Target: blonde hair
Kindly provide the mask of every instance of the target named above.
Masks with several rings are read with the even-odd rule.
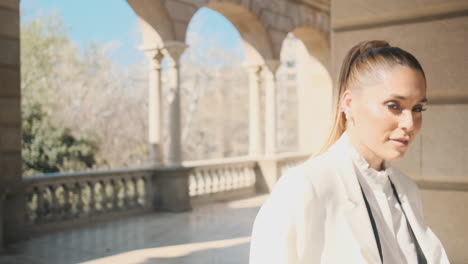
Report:
[[[328,138],[319,153],[323,153],[340,138],[346,128],[346,119],[344,113],[340,110],[341,103],[341,99],[345,91],[355,87],[359,88],[365,85],[371,79],[382,79],[381,73],[387,72],[393,69],[396,65],[406,66],[421,72],[425,79],[425,75],[421,65],[413,55],[406,51],[397,47],[392,47],[388,42],[379,40],[372,41],[362,41],[349,50],[342,64],[338,81],[338,89],[334,96],[333,115],[333,121]]]

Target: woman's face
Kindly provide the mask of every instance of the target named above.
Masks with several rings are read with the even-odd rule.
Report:
[[[392,70],[385,74],[383,80],[367,86],[358,88],[356,92],[346,91],[344,97],[345,109],[349,109],[349,114],[354,121],[348,120],[351,123],[348,129],[354,138],[363,157],[369,161],[396,160],[402,158],[413,140],[421,128],[422,122],[422,113],[426,100],[426,82],[421,72],[405,66],[397,66]]]

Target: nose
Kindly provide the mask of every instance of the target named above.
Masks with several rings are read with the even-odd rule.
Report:
[[[400,116],[399,124],[400,128],[404,130],[409,133],[412,132],[415,128],[415,118],[413,114],[413,112],[408,110],[409,111],[403,111],[401,115]]]

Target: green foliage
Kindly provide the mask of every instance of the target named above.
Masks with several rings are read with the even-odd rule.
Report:
[[[63,127],[53,123],[42,109],[40,103],[23,104],[22,112],[23,116],[22,125],[23,132],[22,137],[23,175],[29,175],[54,172],[77,170],[83,170],[92,168],[95,163],[95,153],[98,149],[96,141],[88,138],[79,138],[74,136],[69,129]]]

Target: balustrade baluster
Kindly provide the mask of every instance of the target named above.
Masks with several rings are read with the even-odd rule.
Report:
[[[68,184],[64,184],[63,186],[62,184],[63,190],[64,199],[63,208],[63,218],[66,219],[70,218],[71,214],[72,204],[71,206],[70,192],[72,191],[69,185]]]
[[[36,221],[34,222],[38,223],[42,221],[43,221],[43,217],[45,209],[44,208],[43,189],[42,187],[39,187],[35,188],[37,191],[38,196],[37,201],[38,207],[37,205],[36,212]]]
[[[232,182],[232,189],[237,189],[239,187],[238,184],[238,179],[239,181],[238,177],[237,168],[238,167],[234,166],[230,169],[231,178]]]
[[[104,191],[106,195],[105,203],[105,207],[106,211],[111,212],[113,209],[113,188],[111,180],[107,179],[103,182],[105,182]]]
[[[150,208],[151,206],[151,199],[153,190],[152,189],[152,184],[151,180],[152,178],[150,174],[148,173],[144,173],[146,174],[144,178],[145,186],[145,208]]]
[[[113,210],[115,211],[119,209],[118,206],[118,196],[119,190],[117,182],[118,181],[112,180],[111,179],[110,184],[111,188],[110,188],[112,192],[111,196],[112,201],[111,205]]]
[[[138,188],[138,202],[141,208],[145,206],[145,183],[142,177],[140,176],[139,175],[137,182]]]
[[[244,171],[244,168],[241,167],[237,168],[237,169],[239,181],[239,187],[245,187],[247,186],[246,182],[247,183]]]
[[[101,197],[100,204],[101,208],[101,212],[104,213],[107,211],[107,201],[106,186],[106,182],[103,180],[99,182],[101,187],[100,193]]]
[[[218,183],[218,192],[220,192],[225,191],[224,170],[223,168],[219,168],[215,171],[217,171]]]
[[[243,171],[244,171],[243,168],[240,167],[236,168],[236,169],[238,180],[238,188],[241,188],[246,186],[245,175]]]
[[[196,194],[199,195],[204,194],[206,193],[206,189],[205,180],[201,171],[199,170],[197,170],[195,171],[196,175]]]
[[[84,210],[84,204],[82,192],[83,192],[84,186],[82,183],[76,183],[74,186],[76,191],[77,201],[76,208],[75,217],[78,218],[83,214]]]
[[[37,201],[37,193],[35,192],[36,188],[28,189],[28,190],[26,194],[27,199],[26,214],[26,218],[28,223],[33,223],[37,216],[36,217]]]
[[[238,188],[238,177],[237,172],[235,167],[232,167],[230,170],[231,180],[232,182],[231,183],[232,189],[234,189]]]
[[[59,219],[60,211],[60,206],[58,202],[56,193],[57,189],[56,186],[52,185],[47,185],[44,190],[43,193],[43,200],[44,206],[43,219],[46,221],[55,221]],[[48,201],[47,196],[44,194],[49,193],[50,193],[50,201]]]
[[[232,189],[232,184],[231,169],[229,168],[225,168],[224,171],[225,183],[226,187],[225,190],[228,191]]]
[[[218,169],[213,169],[212,168],[211,173],[213,179],[212,186],[213,186],[212,191],[214,193],[219,192],[219,182],[218,173]]]
[[[208,181],[206,181],[207,185],[207,192],[206,192],[207,194],[212,193],[213,193],[213,179],[211,174],[211,170],[209,169],[205,169],[207,170],[204,170],[205,179]]]
[[[132,203],[134,207],[138,207],[138,189],[137,182],[136,178],[132,177],[131,180],[131,181],[133,185],[134,191],[132,199]]]
[[[242,186],[245,187],[249,186],[248,169],[249,168],[245,167],[243,168],[239,168],[239,173],[241,174],[241,178]]]
[[[116,196],[116,210],[120,210],[124,209],[124,191],[123,178],[118,178],[120,179],[116,180],[116,189],[117,187]]]
[[[236,166],[232,168],[232,174],[233,184],[233,188],[236,189],[241,187],[240,184],[240,176],[241,176],[239,172],[239,168]]]
[[[214,193],[218,192],[218,182],[217,173],[217,169],[211,169],[210,172],[211,172],[212,182],[212,193]]]
[[[226,169],[224,168],[220,168],[219,173],[220,171],[220,183],[221,191],[225,191],[227,190],[226,179],[227,181],[226,176]]]
[[[89,215],[93,215],[96,211],[96,207],[95,190],[95,183],[97,182],[92,181],[88,183],[90,189],[89,206]]]
[[[220,168],[216,171],[218,171],[218,175],[219,181],[218,186],[219,184],[219,191],[221,192],[226,190],[226,183],[225,172],[225,168]]]
[[[194,196],[196,193],[196,183],[195,174],[193,173],[192,172],[189,176],[189,196]]]
[[[236,166],[233,171],[234,171],[235,187],[235,188],[239,188],[242,187],[242,181],[241,177],[242,175],[240,172],[239,167]]]
[[[123,178],[122,180],[123,188],[123,206],[124,208],[128,208],[129,207],[128,190],[128,185],[127,187],[128,182],[127,179]]]

